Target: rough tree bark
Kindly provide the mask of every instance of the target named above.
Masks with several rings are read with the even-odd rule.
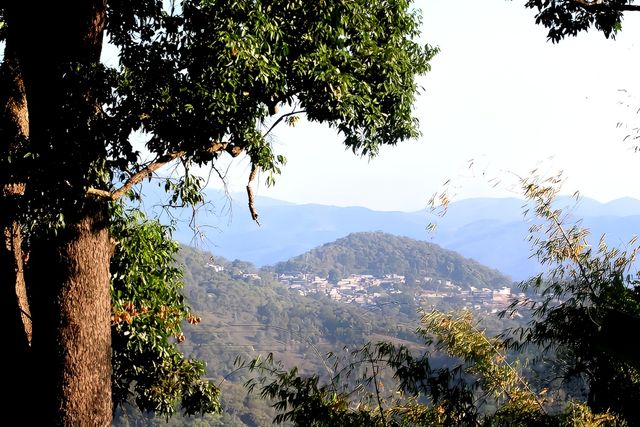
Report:
[[[31,346],[32,330],[30,309],[24,277],[24,255],[22,251],[22,230],[16,217],[18,200],[24,192],[24,184],[17,164],[22,146],[28,135],[28,119],[24,87],[14,50],[10,44],[5,46],[4,60],[0,69],[0,154],[2,161],[0,168],[0,233],[1,237],[0,252],[0,321],[5,327],[5,344],[12,350],[5,355],[8,365],[12,367],[8,372],[8,382],[13,385],[13,392],[8,395],[5,404],[21,413],[28,409],[25,397],[33,386],[28,376],[31,372]]]
[[[99,62],[102,43],[105,8],[105,0],[74,1],[63,3],[25,1],[11,2],[6,6],[7,44],[14,47],[24,85],[29,125],[29,150],[35,157],[27,177],[24,198],[32,204],[32,211],[41,217],[64,219],[64,225],[55,231],[29,235],[30,260],[25,275],[32,300],[33,334],[32,347],[37,384],[27,398],[47,425],[110,426],[112,417],[109,264],[111,249],[109,242],[106,201],[87,199],[86,188],[93,185],[94,169],[106,155],[103,141],[93,135],[89,125],[97,110],[90,82],[85,81],[86,71]]]
[[[108,238],[107,219],[101,206],[95,202],[93,211],[86,206],[80,216],[69,219],[71,223],[53,239],[33,241],[27,278],[31,286],[35,286],[33,303],[34,323],[33,348],[35,353],[39,387],[40,401],[53,425],[84,425],[99,426],[110,425],[112,413],[111,392],[111,346],[110,327],[109,262],[111,251]]]

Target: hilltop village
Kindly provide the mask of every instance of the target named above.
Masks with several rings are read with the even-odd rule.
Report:
[[[278,275],[278,281],[293,291],[305,296],[316,293],[322,293],[334,300],[346,303],[353,303],[365,306],[376,306],[381,299],[394,295],[410,293],[418,305],[433,305],[441,301],[460,308],[466,307],[484,311],[494,312],[505,308],[513,298],[523,294],[512,294],[511,288],[505,287],[496,290],[488,288],[464,287],[447,280],[425,277],[412,284],[407,284],[404,275],[391,274],[380,277],[363,274],[353,274],[334,283],[330,283],[327,279],[298,272],[298,273]]]
[[[515,293],[512,288],[506,286],[496,289],[485,287],[481,288],[455,283],[450,280],[431,277],[424,277],[420,279],[413,279],[415,283],[407,283],[407,277],[399,274],[387,274],[380,277],[369,274],[352,274],[345,278],[325,278],[312,274],[297,272],[283,273],[279,274],[270,272],[271,278],[276,280],[291,291],[303,296],[322,294],[335,301],[367,307],[374,307],[392,298],[397,299],[400,295],[410,299],[416,304],[423,307],[443,304],[451,307],[472,309],[479,311],[494,313],[507,307],[513,299],[525,297],[523,293]],[[236,270],[232,276],[247,281],[259,282],[263,279],[258,273]],[[225,271],[222,265],[211,264],[207,266],[218,272]]]

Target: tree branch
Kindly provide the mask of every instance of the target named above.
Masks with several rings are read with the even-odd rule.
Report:
[[[622,5],[614,8],[617,10],[626,11],[640,11],[640,5],[634,5],[628,4],[630,5]]]
[[[111,192],[105,190],[90,188],[87,190],[87,194],[107,198],[115,201],[121,197],[134,186],[150,175],[155,171],[170,162],[184,155],[185,151],[180,151],[178,152],[170,153],[160,157],[130,177],[125,183],[125,184],[115,191]]]
[[[606,10],[608,9],[618,11],[640,11],[640,5],[636,5],[628,4],[618,5],[606,3],[602,0],[572,0],[572,2],[579,5],[588,10]]]
[[[117,200],[133,187],[162,167],[171,162],[186,155],[186,151],[177,151],[160,156],[139,171],[134,174],[119,188],[112,192],[106,190],[91,188],[87,189],[87,195],[105,198],[112,200]],[[227,151],[232,157],[238,156],[244,149],[239,146],[232,146],[227,142],[223,143],[215,143],[204,151],[212,155],[223,150]]]
[[[264,137],[266,137],[281,121],[287,117],[302,113],[303,113],[307,110],[297,110],[289,113],[282,114],[271,126],[263,136]]]
[[[371,353],[367,350],[367,355],[372,368],[373,381],[375,389],[376,397],[383,427],[387,426],[386,418],[384,413],[383,404],[380,394],[380,392],[377,375],[378,373],[378,368],[374,362]]]

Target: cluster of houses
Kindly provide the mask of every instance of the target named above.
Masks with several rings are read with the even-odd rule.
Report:
[[[313,275],[296,272],[278,275],[278,281],[290,289],[302,295],[321,293],[337,301],[368,306],[376,305],[379,299],[397,294],[401,294],[407,291],[405,276],[394,274],[377,277],[365,274],[353,274],[334,283],[330,283],[327,279]],[[431,305],[443,301],[460,308],[466,307],[494,312],[502,309],[510,303],[513,297],[523,295],[513,295],[511,288],[507,287],[497,289],[469,287],[446,280],[429,277],[423,277],[419,287],[411,287],[411,293],[417,304],[424,305]]]
[[[234,277],[244,279],[259,281],[262,279],[258,274],[249,272],[245,272],[241,270],[237,270],[234,275]],[[207,263],[206,266],[216,272],[221,272],[225,271],[225,267],[223,265],[212,263]]]
[[[522,297],[524,294],[513,294],[511,288],[505,287],[499,289],[479,288],[454,283],[449,280],[430,277],[423,277],[419,283],[413,284],[420,286],[407,287],[405,275],[389,274],[379,277],[367,274],[354,274],[331,283],[328,279],[314,275],[300,272],[294,272],[287,274],[279,274],[276,279],[291,290],[302,295],[307,295],[321,293],[336,301],[357,304],[364,306],[376,306],[382,298],[410,292],[412,297],[416,303],[422,306],[438,305],[441,301],[458,308],[466,307],[484,311],[495,312],[503,309],[516,297]],[[261,277],[257,274],[238,270],[234,273],[234,277],[256,281],[260,281]],[[211,263],[206,266],[218,272],[224,271],[224,266]]]

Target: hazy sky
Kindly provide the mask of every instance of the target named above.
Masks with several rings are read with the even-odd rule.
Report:
[[[458,199],[480,196],[498,197],[519,195],[514,185],[514,174],[525,175],[534,168],[548,174],[563,170],[568,180],[564,188],[566,194],[579,189],[582,194],[604,202],[624,196],[640,198],[640,155],[622,138],[640,124],[640,48],[640,13],[628,13],[617,40],[608,40],[600,33],[583,34],[555,45],[547,42],[545,28],[535,25],[532,11],[524,9],[522,1],[490,0],[422,0],[415,3],[423,12],[423,40],[440,47],[441,52],[432,63],[432,71],[418,81],[426,89],[416,102],[416,115],[420,120],[423,136],[417,141],[382,149],[378,158],[371,161],[354,156],[343,148],[337,135],[327,128],[303,123],[292,129],[280,128],[274,141],[275,150],[289,159],[274,188],[266,188],[262,176],[256,194],[299,203],[318,203],[342,206],[365,206],[373,209],[410,211],[424,208],[431,194],[442,190],[444,181],[451,180],[448,191]],[[245,161],[233,161],[228,185],[232,191],[243,191],[249,169]],[[620,128],[615,125],[621,121],[627,123]],[[495,178],[501,182],[494,189]]]

